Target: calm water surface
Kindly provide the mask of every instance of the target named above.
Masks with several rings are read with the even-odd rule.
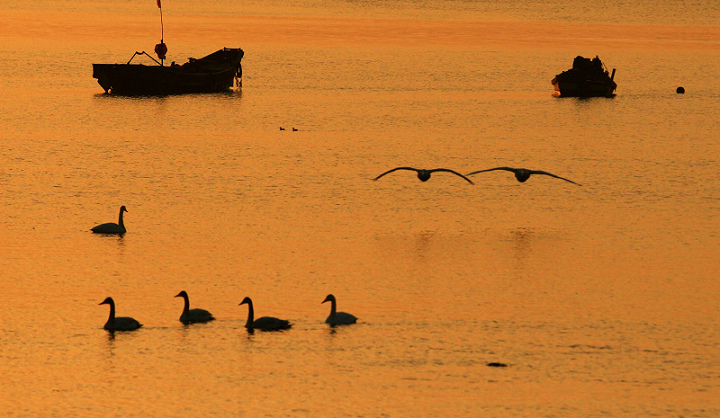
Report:
[[[490,416],[494,417],[643,416],[711,417],[720,414],[719,259],[720,191],[716,109],[720,108],[720,9],[716,2],[575,3],[573,9],[563,2],[360,1],[164,2],[163,6],[169,59],[181,62],[225,46],[245,49],[243,88],[226,94],[128,98],[106,96],[92,77],[92,62],[126,62],[135,51],[152,49],[160,35],[155,2],[3,2],[0,8],[0,191],[0,412],[5,416]],[[575,55],[598,56],[617,71],[618,95],[613,99],[554,99],[549,79],[570,66]],[[374,183],[370,179],[395,166],[452,168],[463,173],[502,165],[546,170],[581,183],[581,187],[540,175],[520,184],[507,172],[474,175],[475,187],[450,174],[437,173],[425,184],[409,172],[395,172]],[[294,328],[282,333],[246,333],[244,295],[254,298],[256,314],[291,319]],[[97,304],[109,295],[115,299],[119,316],[133,316],[145,325],[138,332],[109,334],[102,329],[109,310]],[[341,309],[360,317],[358,325],[329,329],[323,322],[330,308],[320,303],[328,293],[335,293]],[[191,305],[211,310],[218,321],[192,326],[181,325],[179,290],[188,291]],[[116,220],[119,205],[127,205],[125,237],[94,236],[91,226]]]

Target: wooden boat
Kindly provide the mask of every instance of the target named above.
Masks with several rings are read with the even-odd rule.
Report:
[[[224,48],[198,60],[190,57],[187,63],[180,65],[173,63],[169,65],[164,65],[145,52],[136,52],[126,64],[93,64],[93,76],[107,93],[122,95],[158,95],[192,93],[222,92],[231,88],[234,84],[241,85],[242,70],[241,60],[245,52],[239,48]],[[158,65],[130,64],[137,55],[147,55]]]
[[[586,58],[578,56],[574,59],[572,68],[555,76],[551,81],[555,89],[554,96],[559,97],[614,97],[614,92],[618,85],[614,82],[615,68],[610,75],[598,56],[593,59]]]

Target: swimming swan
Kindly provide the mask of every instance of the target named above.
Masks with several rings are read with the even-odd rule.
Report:
[[[459,173],[455,171],[449,169],[441,168],[432,169],[428,170],[422,169],[418,169],[410,167],[397,167],[380,175],[372,180],[376,181],[387,174],[388,174],[398,170],[409,170],[417,172],[417,176],[423,183],[430,179],[431,173],[436,172],[448,172],[456,175],[462,178],[471,184],[475,184],[471,180]]]
[[[184,300],[184,308],[182,313],[179,319],[182,323],[186,325],[194,323],[202,323],[211,321],[215,319],[211,313],[206,310],[202,309],[189,309],[189,299],[187,294],[184,290],[179,293],[174,297],[182,297]]]
[[[239,305],[248,304],[248,318],[245,327],[249,330],[258,329],[264,331],[274,331],[288,329],[292,326],[289,321],[271,317],[262,317],[254,321],[254,310],[252,301],[249,297],[245,297]]]
[[[119,219],[118,223],[108,223],[97,225],[90,230],[94,233],[109,234],[122,234],[126,233],[126,229],[124,225],[123,218],[123,212],[127,212],[126,206],[121,206],[119,214]]]
[[[521,168],[501,167],[497,167],[491,169],[481,170],[469,173],[468,176],[484,172],[499,170],[503,170],[513,172],[517,180],[521,183],[527,181],[529,177],[533,174],[543,175],[547,175],[556,178],[581,186],[581,185],[575,182],[570,180],[553,174],[548,172],[543,171],[531,170]]]
[[[329,294],[322,303],[330,301],[331,303],[331,311],[325,322],[326,323],[332,326],[337,325],[344,325],[353,324],[357,322],[357,318],[353,315],[348,313],[342,312],[336,312],[336,300],[333,294]]]
[[[115,317],[115,305],[113,300],[111,297],[108,297],[98,305],[106,304],[110,304],[110,313],[109,318],[107,322],[104,326],[104,329],[110,331],[129,331],[138,329],[143,326],[138,321],[132,318],[128,317]]]

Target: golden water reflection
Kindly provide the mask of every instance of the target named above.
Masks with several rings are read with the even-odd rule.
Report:
[[[248,51],[242,94],[117,99],[100,94],[88,65],[94,61],[116,61],[156,37],[155,16],[122,15],[111,21],[92,8],[73,12],[3,11],[0,29],[6,66],[0,103],[3,138],[0,205],[0,295],[1,411],[6,415],[143,415],[147,416],[250,415],[490,416],[699,415],[720,411],[717,394],[718,219],[717,144],[712,138],[717,81],[706,69],[717,67],[717,28],[565,23],[274,16],[179,16],[171,53],[191,55],[233,41]],[[619,95],[613,101],[553,99],[548,79],[567,66],[578,50],[605,54],[622,69]],[[584,187],[538,178],[523,184],[502,176],[482,178],[474,187],[437,176],[425,183],[401,175],[380,183],[369,180],[390,166],[450,166],[464,173],[486,166],[523,164],[565,173]],[[258,302],[259,313],[292,319],[293,329],[281,333],[246,333],[246,311],[237,305],[246,294]],[[136,317],[144,326],[136,331],[110,334],[101,329],[108,312],[96,303],[108,295],[118,300],[118,314]],[[218,320],[189,328],[177,321],[181,310],[174,296],[182,288],[193,294],[193,304],[211,310]],[[121,204],[130,208],[124,237],[96,236],[87,231]],[[361,318],[355,326],[329,328],[323,296],[336,294],[341,308]],[[671,94],[680,75],[694,82],[682,100]],[[598,35],[577,38],[578,28],[586,28]],[[508,368],[489,368],[488,362],[506,362]],[[298,132],[280,131],[277,126],[298,126]]]

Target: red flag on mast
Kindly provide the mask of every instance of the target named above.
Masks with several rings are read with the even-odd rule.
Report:
[[[161,0],[157,0],[157,4],[158,8],[161,8]]]

